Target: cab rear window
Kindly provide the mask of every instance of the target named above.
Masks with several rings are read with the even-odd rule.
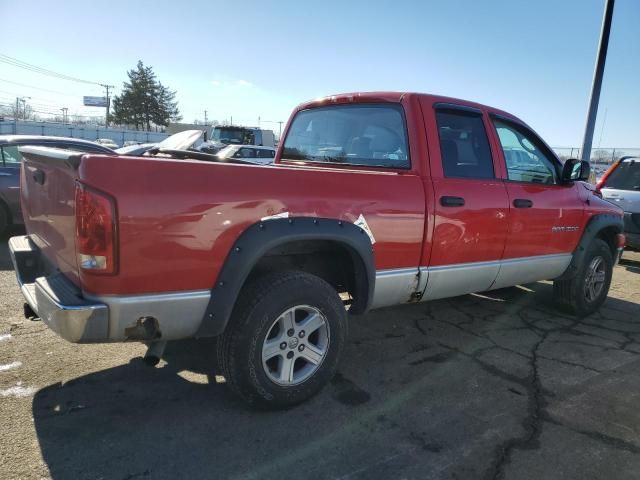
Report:
[[[410,168],[410,163],[406,127],[403,109],[398,105],[368,105],[340,105],[303,110],[296,115],[289,130],[283,149],[283,159],[316,162],[320,162],[375,167],[400,168]]]
[[[610,174],[605,181],[604,188],[609,188],[623,190],[640,190],[640,159],[629,159],[621,162]]]

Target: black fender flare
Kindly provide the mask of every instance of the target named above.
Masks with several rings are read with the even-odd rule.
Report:
[[[588,247],[591,242],[603,230],[609,228],[615,229],[617,233],[623,233],[624,229],[624,222],[622,217],[614,214],[596,214],[588,222],[585,228],[581,239],[573,253],[572,259],[569,265],[563,274],[555,280],[565,280],[573,278],[577,272],[579,267],[582,263]]]
[[[360,289],[356,301],[351,307],[350,313],[365,313],[371,303],[375,286],[375,268],[373,247],[370,238],[363,229],[348,221],[324,218],[293,217],[267,220],[252,224],[240,235],[231,248],[215,283],[211,290],[211,296],[196,337],[209,337],[221,334],[226,327],[242,288],[255,265],[267,252],[280,245],[294,241],[323,240],[336,242],[347,248],[353,261],[358,284],[363,285],[366,280],[366,286]]]

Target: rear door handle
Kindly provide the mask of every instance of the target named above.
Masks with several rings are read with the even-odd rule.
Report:
[[[464,198],[460,197],[452,196],[442,196],[440,199],[440,204],[444,207],[457,207],[464,206],[465,202]]]
[[[514,199],[513,204],[514,208],[530,208],[533,206],[533,202],[531,200],[525,199]]]

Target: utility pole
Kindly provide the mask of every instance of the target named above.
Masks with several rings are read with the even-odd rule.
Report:
[[[606,0],[606,4],[605,8],[600,39],[599,49],[597,57],[588,112],[582,149],[582,160],[588,161],[590,160],[593,137],[601,89],[610,33],[613,12],[615,0]]]
[[[63,107],[62,109],[61,107],[62,115],[62,119],[63,123],[67,124],[67,115],[68,109],[67,107]]]
[[[204,110],[204,124],[207,125],[208,125],[208,120],[207,115],[208,111],[206,110]]]
[[[110,100],[109,89],[112,89],[116,87],[104,84],[100,85],[105,88],[106,92],[106,108],[105,123],[105,127],[106,129],[109,125],[109,120]]]
[[[14,114],[14,134],[17,134],[18,119],[19,113],[19,97],[16,97],[16,108]]]
[[[23,106],[23,120],[26,121],[26,101],[27,99],[31,99],[31,97],[17,97],[16,100],[16,111],[15,118],[17,119],[20,115],[19,106],[19,102],[22,102]],[[17,122],[16,124],[16,129],[17,127]]]
[[[279,121],[278,124],[279,122],[279,137],[278,137],[280,140],[282,133],[282,129],[283,121]]]

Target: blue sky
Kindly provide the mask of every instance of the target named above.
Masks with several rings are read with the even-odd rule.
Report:
[[[65,74],[117,85],[116,93],[139,58],[153,67],[161,81],[178,92],[179,105],[186,121],[203,118],[205,108],[210,119],[256,124],[259,116],[264,121],[286,120],[292,108],[302,101],[343,91],[393,90],[430,92],[473,100],[502,108],[521,117],[554,146],[575,146],[581,144],[602,17],[604,0],[370,1],[290,1],[270,2],[247,0],[239,2],[201,1],[186,2],[115,1],[98,3],[75,1],[48,2],[0,0],[3,31],[0,53]],[[617,0],[594,146],[640,147],[640,1]],[[81,95],[101,95],[99,87],[58,80],[0,63],[0,103],[15,100],[16,95],[32,96],[32,103],[44,110],[68,107],[70,112],[101,112],[81,107]]]

